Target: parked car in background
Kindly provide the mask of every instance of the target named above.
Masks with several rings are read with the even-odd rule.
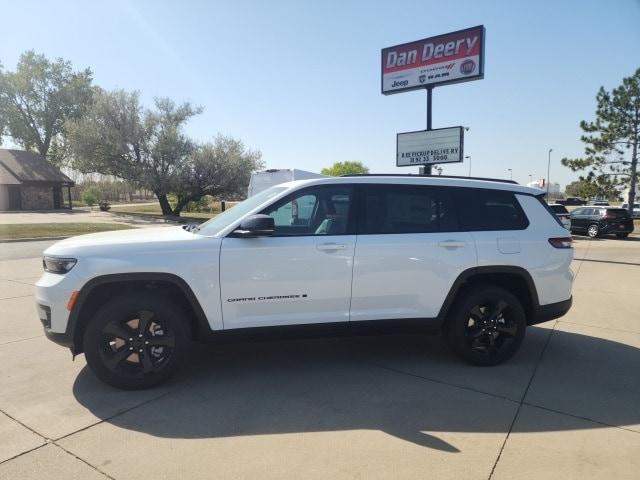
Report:
[[[609,202],[607,201],[598,200],[594,200],[589,202],[589,205],[594,206],[610,206]]]
[[[586,205],[586,201],[581,199],[577,197],[568,197],[565,199],[559,199],[555,202],[558,204],[568,206],[579,206]]]
[[[564,205],[558,204],[550,204],[549,207],[560,221],[564,228],[571,231],[571,226],[570,213]]]
[[[635,218],[640,218],[640,203],[634,203],[633,206],[633,210],[632,217]],[[620,207],[628,211],[628,203],[623,203]]]
[[[576,209],[570,214],[571,224],[571,233],[585,234],[591,238],[595,238],[604,234],[615,234],[617,238],[624,239],[634,230],[633,220],[626,209],[614,207],[589,206]]]

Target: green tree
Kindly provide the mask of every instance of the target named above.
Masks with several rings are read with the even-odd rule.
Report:
[[[248,150],[240,140],[229,137],[218,135],[212,142],[201,145],[193,151],[189,157],[182,165],[179,177],[174,184],[174,191],[177,197],[177,203],[173,210],[174,214],[178,215],[190,202],[197,201],[207,195],[219,198],[224,197],[232,198],[245,197],[247,189],[252,172],[264,167],[259,151]]]
[[[609,200],[615,200],[619,195],[616,185],[609,181],[606,177],[600,178],[585,178],[572,182],[565,187],[565,195],[568,196],[579,197],[585,199],[594,198],[605,198]]]
[[[580,125],[585,134],[580,138],[585,144],[585,157],[573,159],[564,158],[561,163],[575,171],[587,170],[589,174],[580,177],[580,180],[592,183],[608,191],[620,185],[630,185],[628,200],[630,213],[636,196],[636,189],[638,178],[638,145],[640,141],[640,68],[633,75],[623,79],[622,84],[610,92],[601,87],[596,97],[596,119],[592,122],[582,121]]]
[[[99,201],[101,194],[100,190],[94,186],[90,186],[83,190],[82,195],[82,201],[87,205],[91,207]]]
[[[69,141],[73,156],[73,167],[84,173],[97,173],[114,176],[134,183],[153,192],[158,199],[164,215],[175,215],[167,197],[174,189],[181,176],[183,166],[197,146],[182,132],[188,120],[202,111],[201,107],[194,107],[189,102],[178,105],[168,98],[155,98],[154,109],[144,109],[140,103],[139,93],[118,90],[111,93],[97,88],[92,106],[83,117],[68,123]]]
[[[31,50],[22,54],[14,72],[4,71],[0,64],[0,136],[7,135],[16,143],[26,150],[36,151],[54,163],[61,164],[67,156],[65,122],[82,116],[90,104],[92,97],[92,73],[90,69],[74,72],[71,63],[60,58],[50,62],[44,55],[39,55]]]
[[[323,168],[321,172],[323,175],[332,176],[339,176],[349,174],[365,174],[369,173],[369,169],[364,165],[360,162],[356,161],[345,161],[343,162],[335,162],[331,167]]]

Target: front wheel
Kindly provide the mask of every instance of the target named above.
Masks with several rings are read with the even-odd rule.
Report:
[[[159,295],[147,293],[139,293],[117,297],[101,307],[91,319],[84,336],[84,351],[88,366],[104,382],[118,388],[127,389],[139,389],[151,387],[164,381],[179,368],[188,355],[191,338],[189,320],[182,309],[172,301]]]
[[[595,238],[598,237],[599,233],[600,233],[598,224],[593,224],[589,226],[587,230],[587,236],[591,238]]]
[[[466,291],[458,304],[454,306],[444,328],[445,337],[452,350],[460,357],[472,365],[488,366],[500,364],[515,354],[523,340],[526,327],[526,316],[522,305],[514,295],[502,288],[491,286],[476,287]]]

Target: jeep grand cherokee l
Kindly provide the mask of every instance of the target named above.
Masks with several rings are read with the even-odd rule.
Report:
[[[474,365],[497,365],[514,355],[523,340],[527,326],[562,316],[570,308],[573,275],[569,267],[573,256],[571,239],[540,197],[540,190],[506,182],[456,178],[403,176],[359,176],[294,181],[269,188],[196,228],[169,227],[90,234],[60,241],[44,251],[44,274],[37,283],[36,302],[47,337],[77,353],[84,352],[89,367],[103,381],[121,388],[143,388],[162,382],[185,362],[193,339],[246,338],[276,332],[352,333],[443,329],[445,339],[458,356]]]

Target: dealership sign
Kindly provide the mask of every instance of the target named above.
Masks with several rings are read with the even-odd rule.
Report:
[[[463,127],[452,127],[439,129],[402,133],[397,134],[397,160],[396,165],[399,167],[403,166],[426,165],[441,163],[449,163],[462,162],[463,156]]]
[[[390,94],[439,85],[482,79],[484,74],[484,56],[485,30],[483,25],[463,30],[383,49],[381,61],[382,73],[382,94]]]

